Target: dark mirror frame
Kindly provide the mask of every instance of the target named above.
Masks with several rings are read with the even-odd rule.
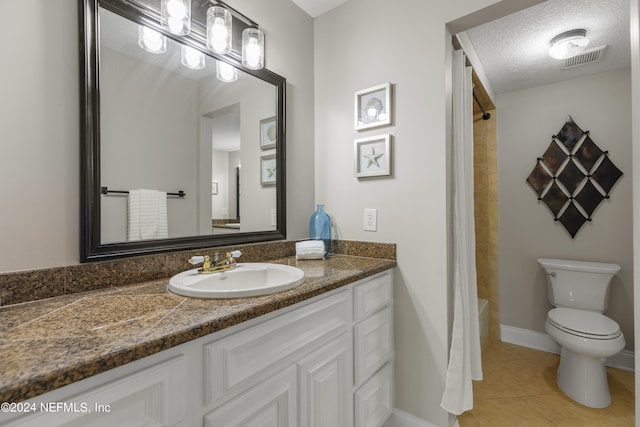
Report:
[[[207,50],[205,38],[193,31],[190,35],[181,37],[173,35],[162,28],[157,13],[126,0],[79,0],[80,58],[80,243],[80,262],[86,262],[165,252],[286,239],[286,205],[285,95],[286,79],[266,69],[252,70],[243,68],[237,55],[221,56]],[[276,151],[278,170],[276,185],[277,230],[217,235],[208,235],[130,242],[101,244],[100,142],[99,33],[98,6],[115,13],[137,23],[146,25],[181,43],[189,45],[218,60],[223,60],[241,70],[275,86],[276,96],[277,138]]]

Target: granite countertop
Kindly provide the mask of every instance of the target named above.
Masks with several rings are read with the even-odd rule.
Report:
[[[302,301],[396,266],[395,260],[338,255],[323,261],[298,261],[293,257],[270,261],[300,267],[305,273],[305,282],[294,289],[267,296],[235,299],[196,299],[176,295],[166,289],[168,278],[138,284],[85,292],[7,306],[0,309],[0,402],[19,402],[72,383],[273,311]]]

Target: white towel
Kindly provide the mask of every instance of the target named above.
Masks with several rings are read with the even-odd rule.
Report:
[[[168,238],[166,192],[154,190],[139,189],[129,191],[128,204],[128,241]]]
[[[323,259],[325,252],[325,247],[323,241],[319,240],[309,240],[309,241],[296,242],[296,259]]]

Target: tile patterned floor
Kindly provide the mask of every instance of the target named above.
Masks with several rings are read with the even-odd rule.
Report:
[[[488,343],[483,353],[483,381],[474,382],[474,409],[458,417],[460,427],[510,426],[536,427],[559,426],[599,427],[610,426],[622,427],[635,425],[634,373],[608,367],[609,384],[612,395],[612,404],[606,409],[595,409],[584,407],[565,396],[556,384],[556,373],[560,356],[515,345],[492,341]]]

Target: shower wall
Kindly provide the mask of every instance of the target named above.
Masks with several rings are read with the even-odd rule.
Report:
[[[474,114],[474,198],[476,237],[476,263],[478,283],[478,297],[489,301],[489,336],[491,340],[500,340],[499,311],[498,262],[498,212],[497,145],[495,109],[487,111],[492,117],[488,120],[482,120],[482,114]]]

